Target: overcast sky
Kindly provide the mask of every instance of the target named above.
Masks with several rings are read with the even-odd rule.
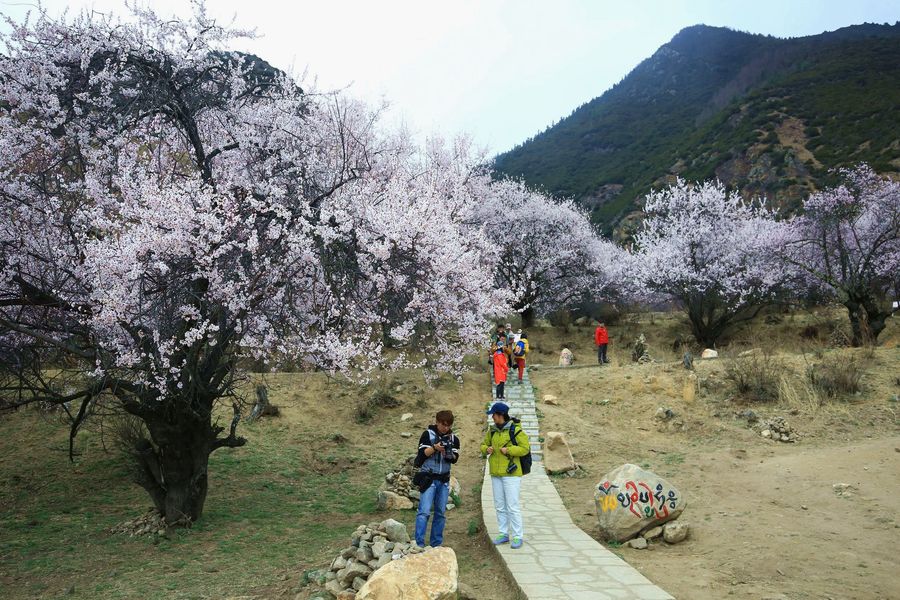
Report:
[[[352,94],[377,103],[384,97],[391,106],[390,119],[403,121],[422,136],[434,132],[449,135],[465,130],[492,153],[507,150],[606,90],[685,26],[701,23],[784,37],[803,36],[862,22],[894,23],[900,19],[900,3],[896,0],[618,0],[556,0],[412,1],[374,0],[344,1],[208,0],[208,11],[226,21],[236,18],[236,25],[255,28],[261,38],[244,42],[237,49],[253,52],[280,68],[315,74],[321,88],[349,88]],[[52,13],[89,7],[104,12],[124,12],[124,0],[47,0],[42,4]],[[189,14],[188,0],[159,0],[146,3],[166,14]],[[35,3],[0,0],[0,12],[19,18]]]

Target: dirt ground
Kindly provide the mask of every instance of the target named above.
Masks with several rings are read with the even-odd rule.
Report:
[[[592,492],[605,473],[625,462],[641,465],[666,478],[688,498],[687,508],[680,518],[692,525],[689,540],[677,546],[654,542],[647,551],[613,545],[617,553],[679,599],[900,599],[900,519],[897,500],[900,493],[900,403],[900,354],[895,323],[878,350],[829,349],[822,343],[805,355],[774,346],[787,390],[776,402],[750,404],[735,397],[724,374],[730,359],[746,346],[739,343],[719,359],[695,362],[700,389],[694,401],[685,401],[683,391],[687,373],[660,334],[648,335],[655,364],[634,364],[618,327],[611,328],[612,366],[537,370],[533,372],[543,431],[564,431],[582,471],[576,477],[553,477],[576,524],[600,540]],[[864,369],[861,394],[848,398],[821,400],[804,383],[805,367],[820,360],[857,361]],[[563,342],[575,347],[583,365],[591,361],[591,327],[574,328],[567,333],[536,329],[532,334],[549,365]],[[763,419],[782,415],[800,435],[796,444],[767,440],[735,414],[750,408]],[[780,326],[743,333],[743,340],[784,340]],[[629,335],[644,328],[649,332],[676,331],[677,322],[649,324],[629,324]],[[677,416],[668,423],[654,418],[658,407],[672,408]],[[841,482],[852,486],[849,492],[839,496],[832,486]],[[559,397],[559,407],[540,402],[547,393]]]

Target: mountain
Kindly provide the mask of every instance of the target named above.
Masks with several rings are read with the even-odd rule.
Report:
[[[701,25],[685,28],[608,91],[574,110],[569,116],[494,160],[497,176],[514,176],[554,194],[574,197],[587,208],[604,231],[626,236],[639,218],[639,201],[649,191],[679,176],[692,181],[716,177],[750,196],[765,196],[786,210],[792,210],[809,191],[834,182],[833,168],[866,161],[880,172],[900,172],[900,22],[893,25],[862,24],[808,37],[784,39]]]

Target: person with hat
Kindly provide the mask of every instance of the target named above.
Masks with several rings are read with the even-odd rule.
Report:
[[[520,494],[523,471],[521,463],[522,457],[530,453],[530,443],[528,437],[509,415],[509,406],[503,402],[495,402],[486,413],[492,416],[493,423],[490,427],[481,446],[481,452],[488,460],[499,534],[492,542],[496,545],[510,543],[513,550],[523,547],[524,529],[520,503]],[[511,431],[515,438],[511,440]]]

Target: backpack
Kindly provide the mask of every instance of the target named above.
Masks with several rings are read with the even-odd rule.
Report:
[[[523,357],[525,354],[525,341],[521,340],[515,344],[514,355],[518,357]]]
[[[527,454],[521,457],[520,461],[523,475],[528,475],[531,471],[533,460],[530,450]],[[521,427],[517,432],[515,428],[517,422],[514,418],[510,427],[510,443],[514,445],[518,445],[515,440],[518,433],[522,432]]]

